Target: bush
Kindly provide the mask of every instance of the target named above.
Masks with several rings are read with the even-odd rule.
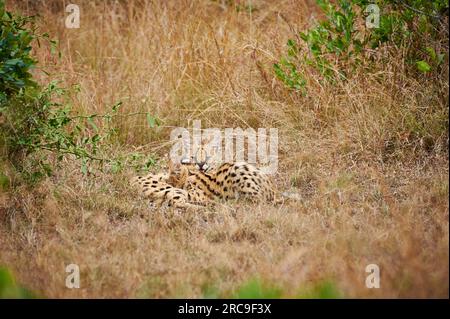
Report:
[[[0,101],[4,101],[9,97],[17,93],[18,91],[27,87],[33,87],[37,85],[32,79],[30,71],[36,64],[36,60],[33,59],[30,54],[31,48],[31,42],[36,39],[36,35],[32,29],[27,29],[27,25],[32,23],[33,18],[27,18],[13,15],[5,10],[4,2],[0,0],[0,92]]]
[[[66,156],[72,156],[81,161],[81,172],[88,173],[88,163],[97,162],[101,166],[108,162],[113,171],[117,171],[127,164],[136,168],[147,168],[154,163],[153,158],[147,159],[133,153],[126,156],[112,158],[100,156],[99,149],[102,142],[109,141],[117,131],[112,125],[112,119],[117,116],[122,102],[115,103],[107,114],[73,115],[70,103],[71,95],[77,91],[77,87],[69,88],[61,88],[55,80],[44,86],[38,85],[33,79],[31,71],[36,66],[37,62],[31,55],[32,44],[40,39],[48,41],[54,49],[57,42],[50,39],[47,34],[39,34],[34,17],[23,17],[6,11],[3,0],[0,1],[0,113],[4,119],[1,124],[0,136],[5,145],[9,160],[27,181],[36,182],[42,177],[51,175],[54,158],[58,163]],[[120,114],[120,116],[146,115],[150,126],[158,125],[157,121],[147,113]]]
[[[279,63],[274,64],[274,73],[288,88],[306,93],[306,82],[304,69],[309,68],[321,75],[325,81],[345,80],[350,72],[361,66],[363,58],[386,43],[405,50],[405,62],[412,69],[424,73],[438,69],[443,63],[446,52],[437,52],[433,45],[433,41],[447,41],[448,22],[444,22],[445,15],[448,11],[448,0],[415,0],[408,5],[402,1],[386,0],[377,2],[377,7],[368,0],[339,0],[335,6],[328,0],[316,0],[327,18],[305,32],[300,33],[296,40],[290,38],[287,43],[287,55],[281,58]],[[357,23],[367,20],[374,24],[378,22],[378,26],[368,28]],[[380,9],[378,20],[371,21],[373,16],[375,8]],[[369,63],[365,71],[370,72],[371,68]],[[302,44],[306,44],[306,50],[302,50]]]

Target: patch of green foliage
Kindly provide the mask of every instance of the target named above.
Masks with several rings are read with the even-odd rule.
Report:
[[[11,272],[5,267],[0,267],[0,299],[27,299],[36,298],[36,295],[29,290],[17,284],[15,279]]]
[[[278,287],[274,285],[263,283],[260,279],[256,278],[249,281],[245,283],[240,287],[237,290],[232,297],[239,299],[274,299],[281,298],[282,290]]]
[[[361,59],[367,51],[379,49],[383,44],[388,43],[393,46],[405,48],[406,52],[406,62],[418,71],[424,73],[437,69],[442,65],[445,57],[445,52],[436,52],[434,48],[426,43],[423,39],[439,39],[443,37],[443,33],[439,31],[442,27],[442,19],[448,10],[448,0],[416,0],[406,3],[402,1],[390,0],[380,0],[375,3],[380,12],[373,12],[374,4],[368,0],[339,0],[334,4],[328,0],[315,0],[327,18],[315,26],[299,34],[296,39],[289,39],[287,43],[287,55],[281,57],[280,61],[273,65],[275,74],[289,89],[306,93],[305,69],[310,68],[322,76],[325,81],[332,82],[338,79],[345,80],[350,72],[361,66]],[[369,14],[378,14],[378,27],[358,29],[358,20],[364,22],[370,18]],[[306,44],[306,49],[302,49],[302,44]]]
[[[144,115],[151,129],[159,124],[159,120],[144,112],[128,114],[119,113],[121,102],[115,103],[107,114],[92,114],[84,115],[74,114],[71,104],[71,97],[79,91],[78,87],[62,88],[57,81],[52,81],[45,86],[38,85],[33,79],[31,71],[38,63],[31,55],[32,44],[44,40],[49,41],[53,49],[57,41],[50,40],[47,34],[39,34],[34,17],[23,17],[5,10],[4,1],[0,0],[0,115],[5,120],[0,123],[0,137],[7,150],[9,160],[26,181],[33,183],[52,174],[55,163],[59,163],[67,156],[72,156],[80,161],[82,173],[87,174],[92,163],[97,163],[99,168],[109,167],[112,172],[120,171],[124,166],[131,166],[137,169],[147,169],[156,162],[153,157],[146,157],[130,154],[113,157],[101,157],[100,148],[113,138],[117,131],[113,126],[112,118],[119,117]]]
[[[338,299],[343,297],[339,290],[336,286],[332,281],[322,281],[310,287],[301,289],[298,294],[296,298],[303,299]]]
[[[2,172],[0,172],[0,189],[2,190],[6,190],[8,189],[10,185],[10,181],[8,177]]]
[[[31,48],[31,43],[35,38],[34,32],[26,27],[32,18],[17,17],[6,11],[4,2],[0,0],[0,86],[2,89],[0,92],[0,101],[16,93],[20,90],[28,86],[36,86],[36,83],[32,80],[32,76],[30,70],[35,66],[36,62],[30,55]]]
[[[288,293],[274,283],[271,283],[261,280],[258,276],[244,283],[235,290],[231,295],[232,298],[241,299],[269,299],[288,298],[311,299],[338,299],[343,297],[343,295],[332,280],[323,280],[307,286],[301,287],[295,295]],[[205,298],[215,298],[220,295],[215,288],[211,294],[211,287],[207,286],[208,287],[204,292]]]

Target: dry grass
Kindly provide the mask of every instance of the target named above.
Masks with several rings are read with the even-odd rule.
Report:
[[[271,66],[284,53],[286,40],[307,27],[318,14],[312,1],[253,1],[256,10],[250,13],[216,1],[81,1],[81,29],[64,29],[64,1],[42,1],[41,5],[23,5],[21,9],[42,14],[42,28],[60,40],[61,60],[51,56],[45,46],[36,49],[36,55],[46,69],[66,85],[78,83],[82,90],[74,99],[74,107],[81,112],[103,112],[118,100],[123,101],[123,112],[148,111],[162,120],[161,128],[149,130],[144,118],[130,118],[116,123],[121,130],[115,151],[137,150],[162,156],[170,149],[164,146],[172,126],[189,127],[193,119],[201,119],[204,127],[277,127],[280,136],[278,187],[301,193],[303,200],[278,207],[234,203],[228,208],[198,213],[182,213],[170,210],[154,211],[128,187],[127,181],[133,172],[82,177],[77,164],[67,159],[62,168],[34,189],[19,185],[2,193],[0,201],[0,262],[13,270],[21,283],[46,297],[203,297],[213,291],[216,296],[230,296],[244,283],[253,278],[281,287],[282,297],[296,297],[304,289],[325,281],[332,282],[344,297],[448,297],[449,263],[448,140],[448,70],[435,77],[417,79],[406,75],[401,53],[387,47],[377,58],[391,61],[372,74],[353,74],[347,82],[334,86],[321,85],[316,74],[309,74],[309,94],[305,97],[288,91],[274,77]],[[65,288],[65,264],[77,263],[81,270],[81,288],[72,290]],[[379,264],[381,271],[381,289],[367,289],[365,267],[371,263]],[[44,83],[49,78],[38,73]],[[9,170],[7,174],[14,181],[14,174]]]

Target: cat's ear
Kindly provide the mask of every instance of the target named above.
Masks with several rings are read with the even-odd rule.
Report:
[[[214,137],[213,133],[208,135],[206,135],[206,138],[202,138],[201,143],[201,144],[197,150],[193,159],[195,164],[202,164],[208,162],[209,158],[211,157],[209,153],[211,149],[210,144]]]

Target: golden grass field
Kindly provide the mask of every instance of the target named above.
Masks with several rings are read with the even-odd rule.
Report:
[[[64,26],[66,0],[22,3],[10,0],[9,7],[27,13],[39,13],[41,29],[60,41],[61,58],[50,54],[45,43],[33,51],[48,75],[36,70],[36,76],[44,83],[56,78],[65,86],[79,84],[80,92],[73,97],[73,108],[80,113],[103,113],[119,100],[123,102],[121,113],[149,112],[160,120],[161,126],[150,129],[144,117],[125,117],[115,123],[120,130],[119,136],[108,152],[115,153],[138,152],[158,157],[154,171],[164,169],[170,131],[174,126],[191,127],[193,120],[202,120],[203,127],[279,128],[279,168],[275,178],[277,189],[299,193],[302,201],[290,201],[278,206],[233,202],[203,212],[155,211],[127,183],[135,173],[129,169],[116,173],[81,174],[78,162],[66,159],[52,177],[47,178],[33,188],[21,183],[5,162],[1,165],[15,187],[2,191],[0,198],[0,264],[10,268],[19,283],[41,296],[50,298],[133,297],[158,298],[183,297],[191,298],[236,296],[256,281],[265,294],[289,298],[307,296],[325,285],[334,291],[332,295],[346,298],[449,297],[448,70],[418,79],[406,74],[401,51],[387,46],[377,52],[378,70],[369,74],[362,72],[352,74],[347,81],[333,85],[322,84],[315,73],[308,74],[308,96],[288,91],[274,75],[272,67],[286,51],[286,41],[313,24],[321,16],[313,0],[252,1],[254,10],[240,9],[224,1],[77,1],[81,9],[81,28],[68,30]],[[78,264],[81,271],[81,288],[67,289],[65,266],[72,263]],[[374,263],[381,267],[380,289],[367,289],[365,266]]]

